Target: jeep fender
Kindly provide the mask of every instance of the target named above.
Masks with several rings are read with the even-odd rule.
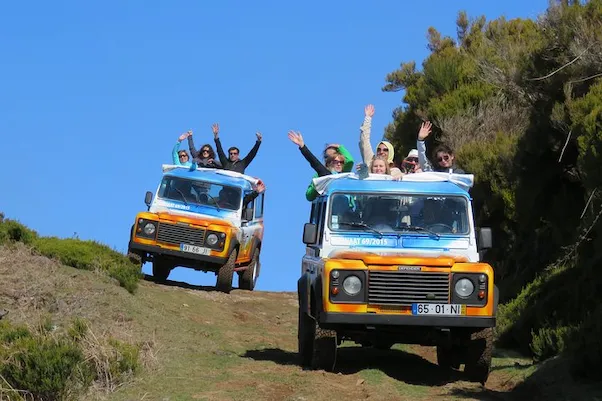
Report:
[[[317,319],[321,312],[323,312],[324,308],[323,292],[322,285],[322,276],[318,275],[312,284],[312,288],[313,304],[314,308],[312,311],[315,319]]]
[[[300,311],[306,313],[311,316],[311,298],[312,294],[311,287],[311,279],[310,275],[306,272],[301,277],[298,281],[298,300]]]
[[[230,243],[226,256],[227,258],[235,248],[239,248],[239,243],[237,239],[233,238]]]

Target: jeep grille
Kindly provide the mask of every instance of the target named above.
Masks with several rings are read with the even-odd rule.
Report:
[[[449,273],[420,272],[414,271],[370,271],[369,275],[368,292],[369,304],[394,305],[409,305],[416,302],[441,303],[448,303],[449,295]]]
[[[204,246],[205,230],[203,229],[199,229],[181,225],[161,222],[158,226],[157,241],[173,245],[180,245],[181,243],[199,246]]]

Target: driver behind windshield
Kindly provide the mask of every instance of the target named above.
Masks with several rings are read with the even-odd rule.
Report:
[[[220,190],[219,194],[218,203],[217,201],[219,207],[224,208],[233,209],[237,209],[240,199],[238,191],[232,188],[225,187]]]
[[[378,230],[392,230],[397,227],[397,221],[398,215],[397,211],[399,204],[399,199],[393,199],[373,198],[369,199],[364,209],[364,222],[370,226]]]
[[[453,208],[454,201],[449,199],[445,200],[427,199],[423,202],[422,212],[419,218],[422,220],[419,225],[432,229],[440,233],[453,233],[457,232],[457,223],[454,217],[454,206]]]

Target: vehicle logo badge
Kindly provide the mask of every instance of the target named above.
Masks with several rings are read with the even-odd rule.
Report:
[[[401,271],[421,271],[422,267],[418,266],[398,266],[398,270]]]
[[[430,300],[434,300],[436,298],[435,294],[431,293],[427,293],[426,295],[426,299]]]

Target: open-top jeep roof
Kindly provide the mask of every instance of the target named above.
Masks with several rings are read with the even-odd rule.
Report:
[[[371,174],[367,179],[359,179],[358,174],[352,173],[334,174],[313,179],[316,189],[320,195],[329,195],[335,192],[383,192],[413,194],[424,194],[458,195],[470,198],[468,191],[473,183],[473,176],[466,174],[451,174],[445,173],[424,172],[404,176],[401,181],[391,180],[391,176]]]
[[[209,183],[239,187],[243,190],[252,190],[259,180],[250,176],[236,172],[227,170],[208,168],[197,168],[196,170],[186,166],[168,165],[163,165],[162,168],[164,176],[170,176],[195,180],[201,180]]]

